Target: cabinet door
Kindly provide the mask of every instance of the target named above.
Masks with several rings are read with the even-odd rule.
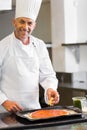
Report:
[[[72,97],[79,96],[83,96],[87,95],[87,91],[85,90],[75,89],[71,88],[59,87],[58,90],[60,94],[60,100],[59,105],[65,106],[69,105],[67,106],[72,105],[73,105]]]
[[[72,89],[70,88],[59,87],[58,92],[59,90],[60,96],[60,100],[59,105],[65,106],[70,105],[72,105]]]

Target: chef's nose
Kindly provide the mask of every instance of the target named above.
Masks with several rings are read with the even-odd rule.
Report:
[[[24,25],[25,30],[26,29],[30,28],[29,27],[29,26],[26,22]]]

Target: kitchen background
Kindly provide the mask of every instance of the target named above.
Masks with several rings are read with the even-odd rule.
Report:
[[[82,82],[86,83],[87,81],[87,0],[43,0],[43,1],[39,15],[37,21],[37,26],[33,33],[33,35],[44,40],[45,41],[48,48],[49,52],[52,62],[54,68],[57,73],[57,76],[60,82],[74,83],[78,82]],[[10,10],[6,10],[0,11],[0,40],[13,31],[12,23],[11,22],[15,15],[15,6],[16,0],[12,0],[12,9]],[[79,88],[82,88],[82,86],[79,86]]]

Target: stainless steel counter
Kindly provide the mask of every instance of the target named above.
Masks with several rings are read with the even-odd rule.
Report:
[[[35,121],[31,121],[24,119],[21,118],[16,116],[16,115],[8,113],[8,112],[4,113],[0,113],[0,130],[24,130],[26,129],[35,130],[33,129],[38,130],[77,130],[77,129],[79,130],[79,128],[82,130],[86,130],[87,128],[87,118],[86,114],[85,116],[73,118],[74,117],[70,118],[66,118],[65,120],[65,118],[61,120],[62,119],[58,119],[56,118],[51,120]]]

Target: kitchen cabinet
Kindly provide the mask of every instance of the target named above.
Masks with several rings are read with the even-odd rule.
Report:
[[[83,96],[87,95],[87,84],[85,83],[75,83],[77,84],[69,83],[60,83],[58,89],[58,90],[60,94],[60,100],[59,105],[66,105],[64,106],[69,105],[73,105],[72,97],[79,96]]]

